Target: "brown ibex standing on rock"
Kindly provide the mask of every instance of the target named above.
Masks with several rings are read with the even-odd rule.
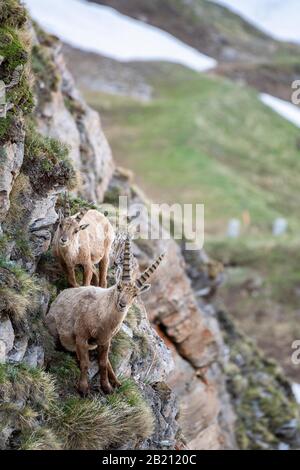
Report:
[[[163,258],[163,254],[134,281],[132,273],[130,240],[126,239],[125,244],[122,269],[118,273],[115,286],[105,289],[92,286],[73,289],[67,289],[60,293],[56,300],[52,304],[50,310],[46,318],[46,322],[52,335],[69,351],[76,351],[77,357],[80,364],[81,373],[78,388],[81,393],[85,395],[88,391],[89,350],[98,347],[98,353],[101,389],[106,393],[111,393],[114,388],[120,385],[111,365],[108,356],[111,340],[114,335],[118,332],[134,299],[142,293],[148,290],[150,286],[147,281],[157,268]]]
[[[108,219],[101,213],[96,210],[88,210],[80,221],[80,213],[64,218],[60,215],[59,224],[53,239],[53,253],[58,259],[67,276],[70,286],[75,287],[79,286],[76,280],[75,271],[76,265],[83,265],[84,273],[83,285],[90,286],[93,276],[96,284],[104,288],[107,286],[106,280],[109,261],[109,254],[114,238],[114,230]],[[96,271],[94,265],[99,263],[99,277]]]

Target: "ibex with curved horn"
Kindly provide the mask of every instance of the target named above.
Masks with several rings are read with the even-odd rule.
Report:
[[[115,285],[107,289],[92,286],[73,289],[67,289],[60,293],[56,300],[54,301],[46,318],[46,322],[53,336],[69,351],[76,351],[78,360],[80,364],[81,373],[78,388],[81,393],[85,395],[88,391],[89,350],[98,347],[98,352],[101,388],[106,393],[111,393],[113,388],[120,385],[111,365],[108,356],[112,337],[118,332],[134,299],[151,287],[146,282],[158,267],[163,258],[163,254],[136,280],[132,277],[131,250],[130,242],[128,238],[125,243],[122,269],[119,270]]]
[[[106,216],[96,210],[88,210],[83,217],[80,212],[72,216],[68,215],[70,211],[65,198],[65,218],[60,211],[59,224],[53,238],[53,252],[55,256],[59,261],[62,268],[66,273],[69,285],[73,287],[78,287],[75,274],[75,268],[77,264],[83,266],[84,272],[83,285],[90,286],[93,276],[95,280],[94,284],[104,288],[107,286],[107,274],[109,263],[109,256],[114,237],[114,231],[112,226]],[[99,276],[96,271],[94,265],[99,263]]]

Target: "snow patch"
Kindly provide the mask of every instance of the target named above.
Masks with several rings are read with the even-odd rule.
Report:
[[[299,403],[300,405],[300,384],[296,383],[293,383],[292,385],[292,389],[296,400],[298,404]]]
[[[63,41],[77,48],[96,53],[121,61],[147,60],[167,61],[181,64],[199,72],[215,67],[217,63],[214,59],[202,54],[195,49],[187,45],[168,33],[159,29],[121,14],[112,8],[79,0],[25,0],[32,17],[37,21],[49,32],[57,36]]]
[[[300,127],[300,110],[297,106],[273,96],[267,94],[261,93],[260,98],[263,103],[271,108],[277,113],[298,127]]]
[[[300,4],[299,0],[209,0],[215,3],[217,3],[227,7],[234,12],[238,14],[266,33],[278,39],[287,41],[300,42],[300,30],[299,26],[300,12]]]

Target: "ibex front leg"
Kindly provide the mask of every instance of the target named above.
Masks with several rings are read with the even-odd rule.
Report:
[[[79,285],[76,280],[75,270],[74,267],[67,266],[67,278],[69,283],[71,287],[79,287]]]
[[[113,390],[108,379],[108,355],[110,343],[109,342],[104,345],[98,345],[99,362],[100,378],[100,384],[102,389],[104,393],[108,394],[112,393]]]
[[[109,380],[112,386],[115,387],[120,387],[121,385],[121,384],[117,378],[111,364],[109,359],[108,362],[108,374]]]
[[[78,387],[79,392],[85,397],[88,393],[89,389],[88,380],[89,356],[89,350],[88,341],[85,339],[80,337],[76,337],[76,351],[78,360],[80,364],[80,370],[81,372]]]

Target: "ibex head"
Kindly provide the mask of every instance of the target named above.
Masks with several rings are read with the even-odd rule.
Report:
[[[77,241],[79,235],[79,231],[87,228],[89,224],[80,224],[81,214],[80,212],[72,216],[64,217],[60,212],[59,220],[59,224],[57,230],[57,238],[60,246],[66,247],[72,244]]]
[[[123,262],[122,269],[118,270],[116,282],[116,304],[117,308],[120,312],[124,312],[132,303],[134,299],[143,293],[149,290],[151,286],[147,282],[158,267],[164,257],[164,253],[160,255],[153,264],[148,267],[140,277],[135,280],[132,278],[131,247],[130,239],[128,236],[125,242]]]

